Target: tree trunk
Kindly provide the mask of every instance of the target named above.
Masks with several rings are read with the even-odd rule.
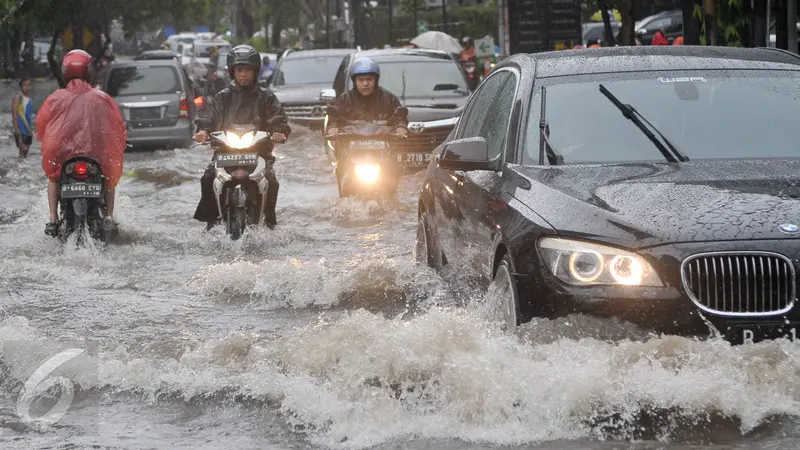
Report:
[[[61,88],[65,88],[66,84],[64,80],[60,65],[58,63],[55,59],[55,50],[59,37],[59,31],[55,31],[52,38],[50,47],[47,54],[47,58],[52,72],[54,77],[58,83]]]
[[[615,46],[613,30],[610,24],[610,18],[608,8],[608,4],[606,0],[598,0],[598,5],[601,9],[601,13],[604,25],[604,36],[602,42],[602,46]]]
[[[623,0],[620,5],[621,23],[619,34],[619,44],[625,46],[631,46],[635,45],[635,29],[636,5],[636,0]]]
[[[694,10],[696,5],[698,5],[698,0],[681,0],[681,5],[683,21],[684,43],[686,45],[701,45],[701,32],[700,21],[694,17]]]
[[[766,33],[767,33],[766,12],[766,0],[755,0],[753,13],[754,19],[752,25],[752,33],[751,42],[753,47],[766,47],[768,43]]]
[[[717,25],[716,2],[715,0],[705,0],[705,9],[706,25],[707,41],[709,45],[714,46],[718,45],[718,29]]]

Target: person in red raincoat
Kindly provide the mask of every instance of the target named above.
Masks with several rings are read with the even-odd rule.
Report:
[[[109,95],[98,89],[94,89],[90,83],[93,77],[93,57],[83,50],[73,50],[63,57],[62,71],[67,87],[56,91],[47,98],[38,112],[36,120],[36,137],[41,143],[42,166],[49,180],[48,193],[50,220],[44,232],[51,236],[57,236],[60,225],[57,213],[59,197],[59,180],[63,163],[70,158],[78,156],[90,157],[98,162],[105,180],[106,193],[106,214],[101,225],[108,231],[113,231],[116,226],[113,220],[115,189],[122,175],[123,155],[127,145],[127,127],[118,107]]]
[[[662,29],[660,29],[655,32],[652,40],[651,45],[670,45],[668,40],[665,35],[665,31]]]

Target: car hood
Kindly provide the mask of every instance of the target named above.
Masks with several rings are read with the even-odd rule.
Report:
[[[800,224],[800,160],[761,161],[728,161],[690,162],[677,165],[661,164],[639,164],[547,167],[513,166],[514,171],[523,177],[520,187],[512,195],[527,205],[546,220],[563,236],[576,236],[634,248],[668,243],[790,238],[778,228],[784,224]]]
[[[319,97],[322,90],[331,87],[332,82],[325,84],[315,84],[280,86],[270,86],[269,88],[277,97],[282,104],[323,104]]]
[[[409,121],[416,122],[432,121],[452,118],[460,115],[468,99],[466,96],[449,96],[447,97],[427,98],[407,97],[401,101],[409,110]]]

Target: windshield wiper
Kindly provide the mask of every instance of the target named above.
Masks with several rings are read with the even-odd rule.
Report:
[[[632,121],[657,147],[669,162],[687,162],[690,160],[684,155],[651,123],[637,110],[631,104],[624,104],[602,84],[599,84],[599,91],[606,97],[621,111],[624,117]],[[659,141],[653,131],[658,134],[663,141],[663,143]],[[647,125],[653,130],[648,130]]]
[[[555,149],[549,138],[549,126],[545,118],[546,106],[546,87],[542,86],[542,101],[540,115],[541,117],[539,126],[540,130],[540,153],[539,162],[541,166],[544,162],[544,155],[547,154],[548,162],[552,165],[564,165],[564,159],[562,155],[556,154]]]

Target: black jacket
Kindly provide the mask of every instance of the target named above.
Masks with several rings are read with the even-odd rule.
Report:
[[[338,108],[339,117],[330,116],[328,126],[340,128],[346,125],[347,121],[356,120],[372,121],[377,120],[387,120],[391,126],[396,127],[402,126],[406,127],[408,123],[407,115],[397,116],[393,113],[396,108],[402,106],[398,98],[389,91],[377,86],[375,92],[369,96],[363,96],[354,88],[338,97],[334,104]]]
[[[232,125],[241,125],[255,123],[260,131],[264,131],[284,133],[287,137],[292,133],[287,120],[283,121],[273,129],[269,129],[267,123],[272,117],[279,116],[287,117],[285,111],[275,95],[266,89],[262,88],[256,84],[249,88],[243,88],[234,82],[228,87],[214,95],[212,104],[204,111],[203,118],[210,120],[210,124],[207,128],[198,122],[198,130],[221,131]]]

